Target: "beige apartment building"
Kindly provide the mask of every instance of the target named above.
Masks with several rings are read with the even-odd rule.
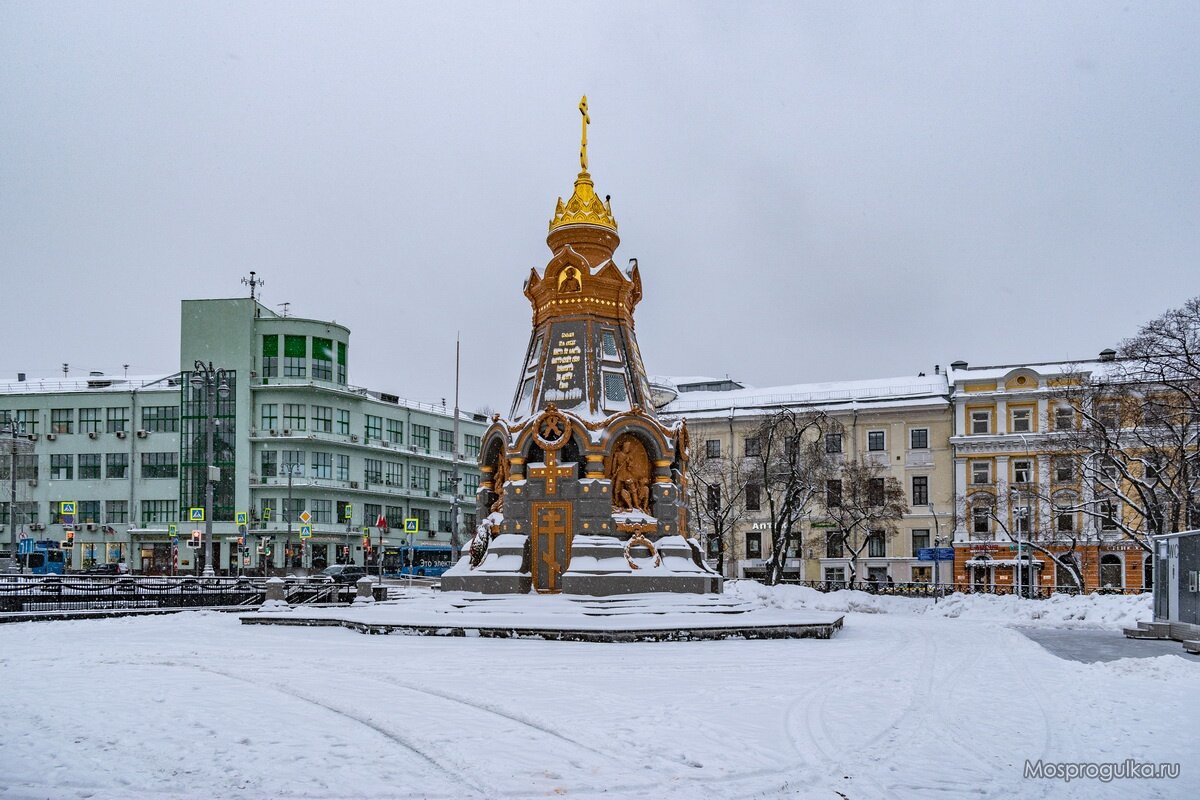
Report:
[[[735,381],[705,378],[654,378],[655,401],[662,416],[687,419],[693,453],[742,460],[761,421],[784,408],[798,413],[825,412],[838,431],[825,436],[825,448],[835,463],[854,458],[877,465],[903,486],[909,508],[892,536],[872,538],[859,559],[857,576],[850,575],[851,558],[839,539],[837,527],[827,519],[823,502],[814,503],[800,527],[800,536],[790,544],[784,577],[809,581],[872,580],[897,583],[951,581],[954,561],[937,562],[918,558],[921,550],[950,545],[954,530],[954,459],[950,442],[954,427],[949,381],[939,367],[929,375],[758,388],[747,387]],[[745,492],[730,511],[724,570],[727,577],[762,577],[771,549],[770,523],[765,504],[757,492]],[[711,562],[715,564],[717,535],[693,518]]]

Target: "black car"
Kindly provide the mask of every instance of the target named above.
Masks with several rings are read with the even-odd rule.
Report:
[[[352,565],[343,565],[339,564],[330,566],[319,572],[317,576],[330,580],[335,583],[355,583],[360,579],[367,576],[365,568],[360,566]]]
[[[121,574],[117,563],[114,562],[95,565],[84,570],[82,574],[89,575],[109,575],[114,576]]]

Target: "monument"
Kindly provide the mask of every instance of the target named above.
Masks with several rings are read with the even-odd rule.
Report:
[[[613,259],[620,240],[609,199],[597,195],[588,169],[587,146],[588,108],[585,96],[578,107],[582,115],[581,168],[568,201],[558,200],[546,240],[552,255],[540,274],[533,268],[523,288],[533,311],[531,336],[508,417],[495,415],[482,440],[480,462],[483,478],[476,499],[479,525],[461,560],[442,576],[441,589],[496,593],[530,592],[605,595],[661,591],[697,593],[722,592],[722,578],[705,564],[688,528],[686,504],[688,436],[685,422],[665,426],[656,416],[635,334],[634,311],[643,293],[636,259],[621,270]]]

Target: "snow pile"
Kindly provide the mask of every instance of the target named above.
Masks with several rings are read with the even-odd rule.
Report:
[[[1104,678],[1121,677],[1128,677],[1138,681],[1147,680],[1168,682],[1181,689],[1185,683],[1200,683],[1200,672],[1196,668],[1196,663],[1178,655],[1162,655],[1157,657],[1141,658],[1124,658],[1106,662],[1100,661],[1088,665]]]
[[[738,580],[727,582],[726,592],[742,599],[759,601],[766,605],[787,610],[799,609],[819,611],[896,614],[919,614],[993,622],[1004,624],[1072,628],[1112,628],[1134,627],[1137,621],[1152,619],[1152,595],[1055,595],[1045,600],[1031,600],[1010,595],[972,594],[952,594],[935,604],[932,599],[877,595],[855,590],[841,590],[825,593],[808,587],[784,585],[769,587],[754,581]]]

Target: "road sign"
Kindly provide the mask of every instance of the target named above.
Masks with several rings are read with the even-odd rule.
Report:
[[[352,505],[348,503],[345,505],[344,512],[344,519],[348,521],[352,518]]]
[[[272,517],[272,509],[269,507],[264,507],[263,512],[263,521],[266,522],[270,521]]]
[[[170,538],[176,539],[178,535],[178,528],[177,524],[172,523],[168,525],[168,533]]]
[[[302,539],[306,539],[312,537],[312,529],[311,525],[306,524],[302,524],[299,529],[299,537]]]
[[[188,545],[194,549],[198,549],[201,545],[201,540],[202,532],[199,530],[193,530],[191,533],[191,537]]]
[[[304,524],[310,524],[312,517],[308,510],[306,510],[300,513],[299,518],[300,522]]]
[[[954,548],[922,548],[918,550],[918,560],[923,561],[950,561],[954,560]]]
[[[241,512],[236,512],[235,517],[235,521],[237,525],[246,525],[248,522],[248,513],[243,511]]]
[[[381,513],[380,513],[377,518],[375,526],[380,529],[386,529],[388,525],[386,517]]]
[[[416,534],[419,530],[419,520],[416,518],[404,518],[404,530],[406,534]]]
[[[205,511],[204,507],[191,507],[189,510],[189,521],[194,522],[205,522]]]
[[[65,516],[74,516],[76,512],[76,501],[62,501],[60,504],[60,515]]]

